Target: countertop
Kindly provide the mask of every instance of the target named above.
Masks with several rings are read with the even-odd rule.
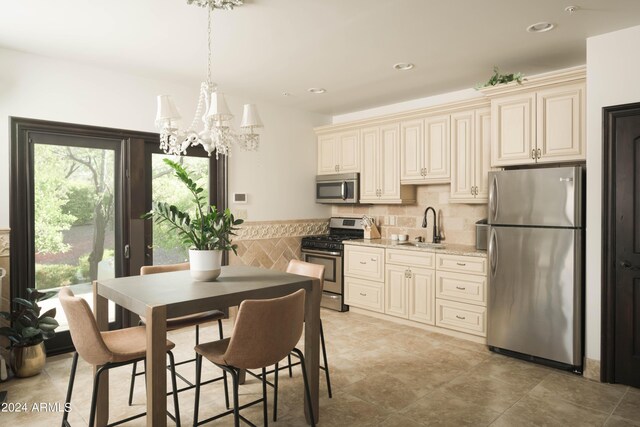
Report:
[[[486,251],[477,249],[472,245],[466,245],[447,243],[445,241],[443,248],[437,248],[419,247],[407,244],[403,244],[397,241],[388,239],[356,239],[342,242],[345,245],[350,245],[376,247],[380,247],[392,249],[397,249],[418,251],[445,254],[482,257],[486,257]]]

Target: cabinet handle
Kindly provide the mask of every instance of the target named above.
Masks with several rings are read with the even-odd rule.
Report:
[[[457,262],[456,264],[459,266],[466,266],[466,263]]]
[[[534,159],[536,158],[536,151],[537,150],[533,149],[531,151],[531,158]]]
[[[456,286],[456,289],[461,290],[466,290],[466,287]]]
[[[541,149],[538,148],[537,151],[537,157],[538,159],[541,158]]]
[[[359,294],[362,296],[367,296],[367,294],[365,293],[360,292]]]
[[[466,318],[467,317],[463,316],[456,315],[455,317],[461,320],[465,320]]]
[[[360,264],[365,265],[368,263],[365,261],[360,261]]]
[[[376,262],[377,260],[378,259],[374,257],[370,259],[371,261]]]

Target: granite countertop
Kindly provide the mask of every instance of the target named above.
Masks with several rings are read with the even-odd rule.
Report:
[[[465,245],[449,243],[445,243],[443,248],[418,247],[410,244],[403,244],[397,241],[388,239],[358,239],[342,242],[346,245],[351,245],[388,248],[428,252],[435,253],[457,255],[482,257],[486,257],[486,251],[477,249],[472,245]]]

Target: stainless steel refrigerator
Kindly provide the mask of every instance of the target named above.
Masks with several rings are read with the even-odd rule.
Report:
[[[489,199],[488,216],[489,230],[488,245],[489,281],[488,318],[488,345],[494,350],[557,365],[581,372],[583,349],[583,280],[584,250],[583,171],[581,167],[558,167],[551,168],[502,171],[489,173]]]

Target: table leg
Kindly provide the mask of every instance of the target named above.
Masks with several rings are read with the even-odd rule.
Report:
[[[147,354],[146,358],[147,364],[146,368],[147,384],[146,390],[147,394],[147,427],[166,427],[167,423],[166,392],[166,341],[167,337],[166,322],[166,306],[156,306],[146,308],[146,316]]]
[[[318,423],[319,415],[319,333],[320,311],[321,289],[320,282],[314,279],[311,291],[307,291],[305,301],[305,347],[304,354],[308,379],[315,422]],[[310,423],[310,415],[305,404],[305,413],[307,421]]]
[[[96,404],[96,413],[95,424],[100,427],[108,425],[109,413],[109,373],[107,369],[101,374],[100,383],[97,395]],[[94,314],[99,331],[108,331],[108,300],[97,293],[97,281],[93,281],[93,300]],[[94,379],[96,373],[100,366],[93,366]]]

